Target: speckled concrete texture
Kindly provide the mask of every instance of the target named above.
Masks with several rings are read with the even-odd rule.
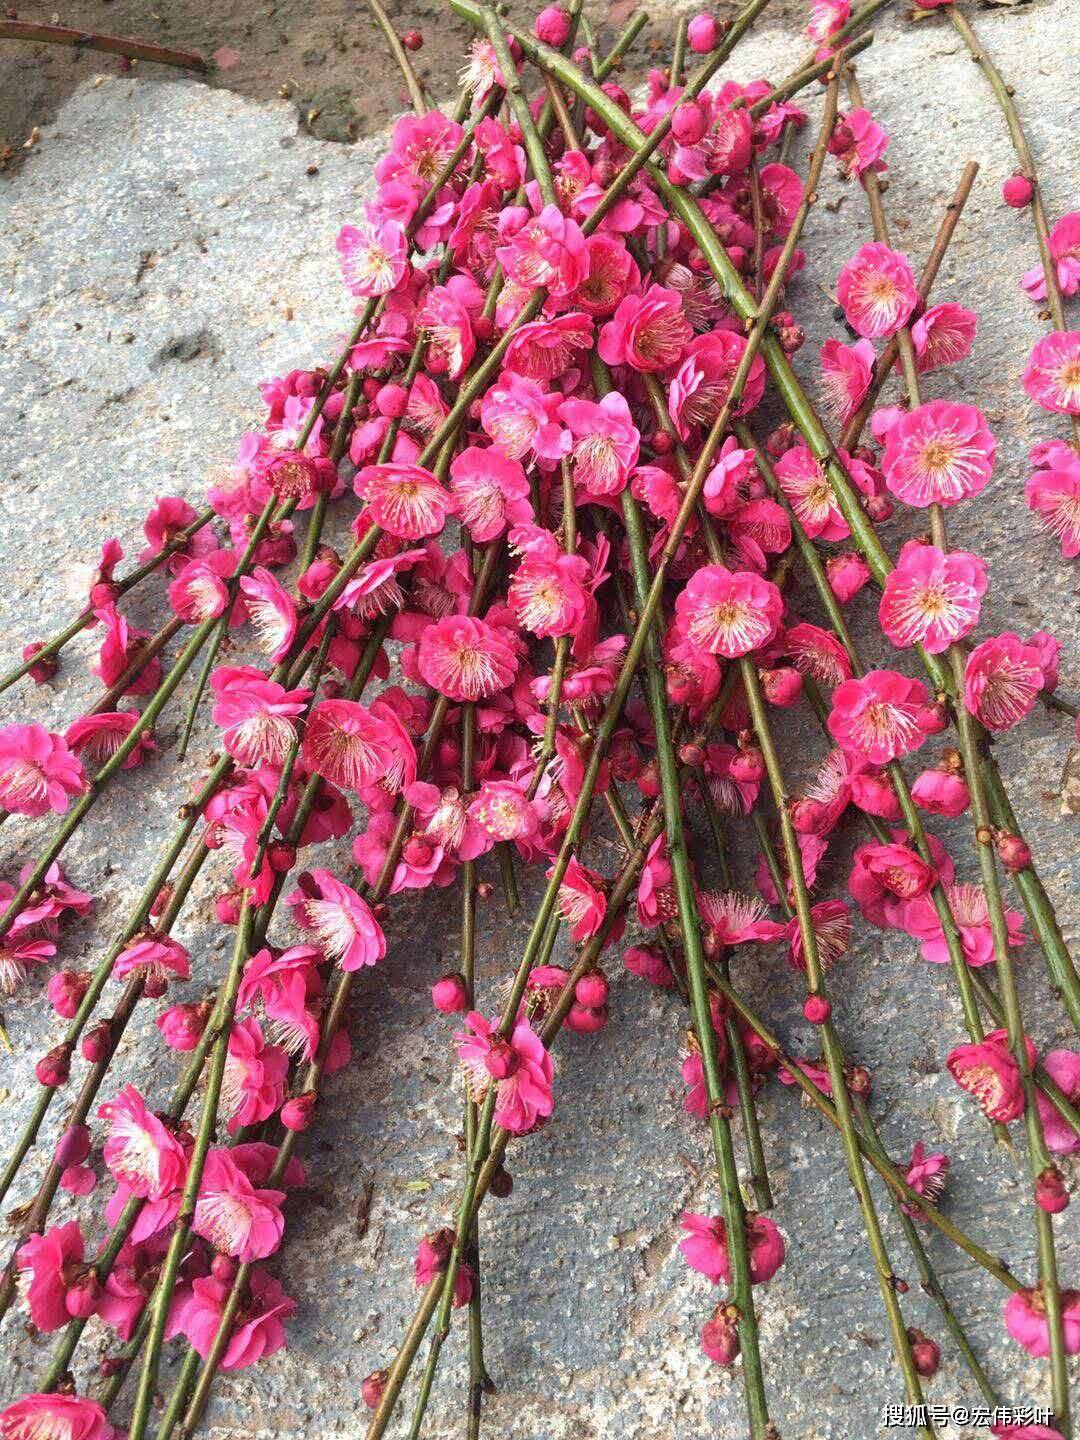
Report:
[[[113,533],[137,554],[139,519],[156,493],[200,498],[208,477],[261,412],[255,381],[330,357],[350,318],[332,254],[338,225],[356,217],[378,146],[337,147],[299,136],[290,106],[260,106],[193,84],[110,80],[80,89],[0,196],[0,279],[7,299],[0,325],[0,668],[72,614],[69,573]],[[516,1440],[735,1440],[745,1435],[739,1380],[708,1365],[696,1341],[714,1297],[678,1256],[679,1211],[717,1209],[702,1133],[680,1111],[683,1016],[676,1002],[625,976],[613,984],[612,1023],[599,1037],[560,1045],[555,1123],[511,1153],[514,1195],[483,1210],[486,1349],[498,1392],[488,1404],[486,1434]],[[453,1079],[448,1025],[430,1012],[428,985],[455,961],[453,894],[426,895],[394,906],[389,959],[359,985],[351,1025],[356,1061],[332,1083],[317,1126],[300,1146],[311,1173],[273,1268],[299,1303],[287,1352],[220,1385],[208,1421],[216,1437],[361,1437],[360,1379],[389,1357],[413,1306],[412,1259],[418,1236],[446,1222],[459,1182],[459,1094]],[[982,321],[971,361],[928,382],[928,395],[979,399],[999,436],[994,484],[954,522],[954,536],[993,565],[983,628],[1076,634],[1076,574],[1023,506],[1028,445],[1063,430],[1026,401],[1018,376],[1043,322],[1016,282],[1036,258],[1028,220],[998,201],[1013,160],[997,110],[949,25],[890,21],[859,67],[867,103],[892,134],[888,203],[897,241],[919,265],[967,158],[984,167],[935,292],[975,307]],[[761,1098],[765,1140],[789,1262],[759,1297],[769,1388],[783,1440],[863,1440],[878,1434],[881,1405],[901,1398],[867,1250],[833,1133],[775,1084]],[[1034,1271],[1019,1163],[999,1153],[942,1068],[962,1029],[949,975],[920,961],[907,941],[865,929],[833,978],[838,1021],[851,1053],[875,1072],[874,1110],[897,1157],[918,1138],[953,1155],[947,1209],[1025,1277]],[[71,879],[100,898],[93,918],[66,930],[61,959],[90,968],[123,918],[211,744],[209,730],[179,773],[171,762],[182,703],[159,726],[160,760],[119,780],[64,858]],[[977,27],[1018,91],[1053,214],[1073,206],[1077,3],[979,13]],[[1060,780],[1071,748],[1068,721],[1041,712],[997,749],[1070,940],[1077,938],[1078,821],[1063,812]],[[796,365],[813,390],[817,344],[833,331],[827,292],[843,259],[868,237],[864,203],[829,165],[822,198],[804,242],[811,262],[791,298],[810,335]],[[1000,1293],[933,1233],[927,1243],[955,1304],[1006,1399],[1044,1401],[1043,1370],[1004,1338]],[[0,1056],[0,1141],[14,1136],[33,1103],[33,1061],[56,1039],[35,978],[3,1007],[14,1053]],[[66,651],[62,682],[3,695],[0,715],[63,727],[92,696],[90,635]],[[814,1047],[782,955],[766,951],[737,962],[738,979],[797,1051]],[[217,865],[177,932],[193,953],[192,998],[223,973],[227,940],[206,923]],[[482,914],[481,993],[491,1009],[525,934],[492,901]],[[50,1349],[9,1316],[0,1340],[0,1400],[32,1387]],[[149,1012],[123,1044],[115,1070],[164,1104],[175,1066],[151,1045]],[[804,53],[798,37],[764,28],[743,44],[733,74],[780,76]],[[427,1434],[446,1440],[464,1433],[463,1345],[452,1339]],[[1028,1027],[1044,1048],[1068,1038],[1031,946],[1021,966]],[[940,1339],[942,1327],[888,1223],[896,1269],[912,1281],[904,1313]],[[0,833],[0,877],[13,878],[43,829],[13,820]],[[977,1399],[947,1344],[929,1398],[946,1404]],[[783,717],[793,770],[824,749],[806,711]],[[1063,1280],[1080,1285],[1080,1244],[1068,1216],[1058,1226]],[[57,1128],[54,1116],[9,1203],[26,1200]],[[109,1347],[96,1324],[89,1332],[80,1378]],[[1080,690],[1075,646],[1063,662],[1063,689]],[[138,624],[160,615],[141,591],[130,606]],[[54,1216],[90,1215],[94,1204],[60,1199]],[[749,831],[739,834],[741,875],[754,868]],[[839,858],[823,876],[822,895],[844,883]],[[855,603],[858,633],[869,636],[870,600]],[[370,1217],[361,1238],[355,1216],[370,1185]],[[794,587],[794,607],[816,617],[804,586]],[[890,549],[920,527],[892,524]],[[162,1376],[168,1386],[180,1352],[169,1348]],[[953,1426],[946,1440],[986,1432]]]

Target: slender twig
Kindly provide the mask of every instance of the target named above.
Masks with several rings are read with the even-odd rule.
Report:
[[[119,55],[128,59],[153,63],[176,68],[205,72],[211,69],[210,64],[200,53],[163,47],[154,43],[56,25],[13,19],[0,20],[0,40],[18,40],[34,43],[45,43],[83,50]]]
[[[417,116],[425,116],[427,109],[422,88],[410,59],[383,5],[380,0],[367,0],[368,5],[386,40],[388,46],[401,71],[412,107]]]

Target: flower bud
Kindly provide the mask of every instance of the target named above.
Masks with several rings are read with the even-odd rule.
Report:
[[[497,1081],[507,1079],[514,1075],[520,1066],[520,1057],[509,1042],[496,1036],[484,1058],[485,1067],[490,1075]]]
[[[803,1014],[807,1021],[815,1025],[823,1025],[828,1021],[831,1015],[831,1004],[826,997],[816,994],[807,995],[803,1005]]]
[[[701,746],[691,742],[687,742],[680,746],[679,753],[679,760],[682,765],[692,768],[699,768],[705,763],[706,753]]]
[[[707,121],[704,111],[694,102],[685,102],[677,107],[672,118],[672,131],[678,141],[687,146],[694,145],[703,138],[707,129]]]
[[[535,34],[540,41],[556,49],[561,48],[566,42],[570,33],[570,17],[567,11],[555,5],[544,8],[536,17],[534,28]]]
[[[70,1020],[74,1017],[89,987],[91,977],[89,973],[63,969],[53,974],[48,982],[47,991],[48,998],[56,1014],[62,1018]]]
[[[1004,868],[1010,873],[1015,873],[1029,866],[1032,859],[1030,848],[1021,837],[1007,832],[999,831],[995,836],[995,847]]]
[[[402,34],[402,45],[407,50],[413,52],[419,51],[422,47],[424,42],[422,32],[417,29],[411,29]]]
[[[402,418],[406,413],[408,405],[408,393],[402,385],[388,383],[381,388],[375,398],[375,404],[380,414],[387,418],[394,419]]]
[[[243,901],[242,891],[232,890],[217,896],[214,903],[216,917],[221,924],[232,926],[238,925]]]
[[[155,896],[150,908],[150,917],[159,918],[167,908],[172,899],[174,891],[171,884],[165,883],[160,888]]]
[[[895,506],[888,496],[883,494],[877,494],[865,498],[865,509],[872,522],[876,524],[884,523],[891,518],[895,511]]]
[[[760,671],[761,687],[767,701],[775,706],[785,708],[795,705],[801,696],[803,685],[803,676],[792,666],[778,665],[771,669]]]
[[[301,1132],[307,1129],[311,1122],[317,1098],[313,1090],[287,1101],[281,1108],[280,1119],[283,1126],[292,1132]]]
[[[278,841],[268,845],[266,853],[267,859],[272,869],[277,873],[287,873],[296,863],[296,848],[283,841]]]
[[[1058,1214],[1069,1206],[1069,1197],[1061,1171],[1053,1164],[1043,1170],[1037,1178],[1035,1186],[1035,1199],[1038,1206],[1047,1214]]]
[[[65,1291],[64,1301],[67,1312],[72,1318],[86,1320],[95,1314],[101,1299],[101,1286],[92,1267],[86,1267]]]
[[[513,1190],[513,1179],[511,1173],[501,1164],[490,1182],[490,1193],[497,1198],[508,1198]]]
[[[574,995],[578,1004],[594,1008],[599,1008],[607,1003],[609,992],[608,982],[600,970],[591,970],[583,975],[576,983]]]
[[[67,1081],[70,1071],[70,1050],[67,1045],[61,1044],[50,1051],[38,1061],[35,1067],[36,1076],[40,1084],[49,1088],[58,1088]]]
[[[1019,172],[1016,172],[1004,182],[1002,189],[1002,197],[1006,204],[1013,208],[1023,208],[1030,204],[1034,194],[1034,186],[1031,180]]]
[[[65,1130],[58,1141],[53,1156],[54,1163],[63,1168],[82,1164],[90,1152],[91,1144],[91,1133],[86,1125],[74,1125]]]
[[[719,28],[715,19],[712,15],[702,12],[690,20],[687,30],[687,37],[691,50],[697,54],[709,54],[716,46],[719,36]]]
[[[794,446],[798,441],[798,436],[794,424],[788,420],[780,425],[769,434],[766,440],[766,449],[769,455],[774,458],[779,458]]]
[[[467,987],[463,976],[459,972],[445,975],[435,982],[431,989],[432,1000],[435,1007],[440,1013],[451,1014],[464,1012],[468,1007],[469,1000]]]
[[[382,1398],[389,1376],[388,1370],[381,1369],[373,1372],[363,1380],[360,1389],[361,1398],[366,1406],[372,1410],[377,1408]]]
[[[237,1267],[236,1262],[232,1257],[218,1252],[213,1258],[210,1268],[213,1278],[224,1284],[230,1284],[235,1275]]]
[[[846,1077],[849,1090],[853,1095],[863,1099],[869,1098],[872,1087],[872,1081],[870,1073],[864,1066],[854,1065],[848,1071]]]
[[[87,1030],[82,1039],[80,1048],[83,1058],[93,1064],[100,1063],[110,1055],[113,1047],[112,1030],[108,1021],[102,1021]]]
[[[840,604],[848,604],[870,579],[869,567],[860,555],[853,552],[846,552],[831,557],[826,564],[827,576],[830,587]]]
[[[27,672],[35,684],[42,684],[53,678],[59,669],[59,659],[54,655],[48,655],[33,664]],[[44,649],[44,642],[32,642],[23,648],[21,656],[24,662],[30,660]]]
[[[642,767],[637,777],[638,788],[645,798],[657,798],[661,792],[658,766],[656,760],[652,759]]]
[[[594,1008],[575,1003],[567,1014],[565,1022],[566,1028],[574,1033],[583,1034],[593,1034],[599,1032],[607,1024],[608,1014],[606,1006]]]
[[[194,1050],[205,1029],[211,1008],[208,1001],[196,1004],[186,1003],[171,1007],[158,1016],[155,1022],[166,1044],[171,1048],[183,1053]]]
[[[488,316],[481,314],[472,321],[475,338],[484,343],[489,343],[494,339],[496,332],[494,320]]]
[[[703,1327],[701,1333],[701,1343],[704,1353],[717,1364],[727,1366],[733,1364],[741,1349],[738,1328],[738,1311],[734,1305],[720,1304],[712,1317]]]
[[[912,1357],[916,1371],[922,1378],[931,1378],[936,1374],[940,1364],[940,1350],[936,1343],[917,1328],[909,1328],[906,1333],[911,1349]]]

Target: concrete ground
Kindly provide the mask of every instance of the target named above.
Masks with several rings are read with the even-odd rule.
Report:
[[[73,613],[68,572],[113,533],[134,553],[139,520],[155,493],[199,500],[208,477],[261,414],[255,381],[332,355],[350,314],[332,255],[337,227],[357,217],[379,142],[344,148],[301,135],[288,103],[260,104],[194,83],[107,78],[80,88],[0,195],[0,275],[7,298],[0,334],[0,670]],[[612,1024],[598,1037],[560,1046],[556,1122],[513,1154],[514,1196],[483,1211],[486,1347],[497,1390],[486,1432],[513,1440],[734,1440],[745,1435],[739,1382],[702,1359],[696,1335],[714,1299],[677,1253],[679,1211],[718,1209],[701,1131],[680,1112],[683,1015],[675,1003],[625,976],[613,985]],[[391,1353],[413,1304],[411,1265],[417,1237],[445,1222],[461,1176],[454,1138],[460,1118],[446,1023],[431,1013],[427,986],[456,956],[445,896],[394,907],[389,958],[357,988],[353,1065],[331,1084],[319,1124],[302,1145],[311,1187],[272,1266],[299,1305],[286,1352],[220,1385],[208,1421],[216,1437],[362,1436],[359,1382]],[[1022,496],[1027,446],[1064,429],[1031,407],[1018,378],[1042,322],[1015,282],[1036,259],[1027,217],[1002,208],[997,191],[1014,166],[997,110],[948,24],[934,19],[910,27],[891,19],[859,66],[867,102],[892,135],[888,203],[899,243],[919,262],[967,158],[983,168],[936,291],[978,310],[982,328],[969,363],[932,381],[931,394],[977,399],[999,436],[997,477],[953,528],[993,564],[983,628],[1076,634],[1076,573],[1029,517]],[[774,1416],[785,1440],[860,1440],[878,1434],[881,1406],[902,1399],[862,1231],[831,1131],[775,1085],[762,1096],[765,1139],[789,1263],[761,1295],[763,1343]],[[875,1076],[874,1108],[898,1157],[918,1138],[953,1155],[947,1209],[1025,1277],[1034,1271],[1020,1169],[991,1143],[942,1067],[962,1028],[948,975],[913,956],[909,943],[863,928],[833,981],[840,1032]],[[71,879],[100,898],[94,917],[67,930],[61,959],[90,967],[127,910],[211,744],[208,730],[179,774],[169,757],[119,781],[64,859]],[[974,17],[988,46],[1014,81],[1054,216],[1073,208],[1076,2],[996,10]],[[1078,822],[1061,797],[1069,723],[1041,712],[998,749],[1068,938],[1077,939]],[[792,296],[811,336],[797,366],[813,384],[817,344],[831,331],[829,290],[841,263],[868,235],[864,205],[830,168],[822,199],[805,238],[811,264]],[[1000,1294],[933,1234],[927,1244],[959,1312],[1007,1400],[1045,1401],[1042,1370],[1004,1337]],[[15,1135],[33,1100],[33,1062],[56,1038],[34,982],[3,1007],[14,1053],[0,1056],[0,1142]],[[6,693],[0,716],[62,727],[92,694],[85,635],[68,650],[62,684]],[[767,950],[738,964],[740,982],[796,1049],[813,1046],[782,956]],[[10,1316],[1,1338],[0,1401],[33,1386],[49,1348]],[[173,1069],[149,1043],[147,1015],[121,1050],[115,1072],[164,1104]],[[205,926],[210,885],[177,932],[193,953],[193,997],[222,972],[225,940]],[[491,902],[480,954],[487,1009],[525,933]],[[737,76],[782,75],[804,52],[790,32],[760,28],[740,49]],[[1044,1049],[1067,1040],[1032,947],[1021,966],[1028,1028]],[[463,1433],[462,1345],[451,1343],[428,1434],[441,1440]],[[14,820],[3,828],[0,877],[32,856],[42,828]],[[942,1333],[889,1224],[897,1271],[914,1282],[904,1305],[911,1324]],[[930,1399],[953,1404],[977,1399],[947,1346]],[[1058,1225],[1063,1283],[1080,1284],[1080,1247],[1068,1216]],[[788,735],[793,769],[820,748],[815,730]],[[1063,690],[1080,690],[1075,651],[1063,662]],[[36,1153],[13,1202],[27,1199],[43,1158]],[[85,1346],[88,1364],[109,1347],[95,1325]],[[175,741],[180,706],[159,727],[163,750]],[[55,1218],[90,1213],[92,1203],[61,1200]],[[371,1186],[369,1221],[360,1237],[356,1209]],[[132,613],[148,626],[154,615],[141,591]],[[824,875],[822,895],[844,881],[838,862]],[[944,1437],[986,1435],[959,1425]],[[748,832],[740,868],[753,868]]]

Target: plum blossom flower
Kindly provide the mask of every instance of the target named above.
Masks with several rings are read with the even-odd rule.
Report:
[[[919,748],[930,734],[927,712],[928,695],[924,685],[893,670],[873,670],[860,677],[846,680],[835,689],[832,699],[833,707],[828,718],[828,729],[841,748],[875,765],[881,765]]]
[[[489,699],[512,684],[518,668],[518,658],[508,641],[505,630],[470,616],[448,616],[425,628],[417,651],[417,668],[424,681],[441,694],[452,700],[470,702]]]
[[[275,1353],[285,1344],[284,1321],[294,1314],[296,1306],[277,1280],[258,1267],[250,1272],[247,1298],[233,1327],[218,1366],[223,1372],[241,1369]],[[181,1333],[204,1360],[209,1356],[232,1288],[231,1284],[210,1275],[194,1279],[189,1292],[181,1294],[171,1309],[168,1322],[167,1338]]]
[[[234,1022],[229,1038],[222,1089],[221,1112],[229,1117],[228,1129],[231,1134],[239,1128],[267,1119],[277,1111],[284,1099],[289,1060],[287,1053],[277,1046],[267,1043],[257,1019],[249,1018]]]
[[[849,178],[858,178],[868,170],[880,174],[888,169],[883,157],[889,143],[889,136],[874,120],[872,114],[864,108],[854,108],[839,117],[828,143],[828,151],[838,158],[841,172]]]
[[[1051,1101],[1039,1091],[1036,1096],[1039,1113],[1048,1147],[1055,1153],[1065,1155],[1075,1154],[1080,1148],[1080,1137],[1072,1125],[1061,1116]],[[1066,1049],[1056,1049],[1047,1052],[1042,1058],[1042,1067],[1062,1091],[1067,1099],[1074,1105],[1080,1100],[1080,1052]]]
[[[18,1251],[16,1261],[17,1269],[30,1271],[31,1277],[26,1296],[32,1323],[40,1331],[47,1333],[66,1325],[72,1316],[67,1307],[66,1296],[69,1283],[64,1274],[82,1265],[84,1258],[84,1240],[79,1224],[74,1221],[65,1224],[53,1226],[41,1234],[33,1234],[26,1239]]]
[[[508,589],[508,602],[520,625],[538,638],[556,637],[581,631],[596,605],[588,588],[589,566],[583,556],[565,554],[553,536],[542,531],[532,544],[515,571]]]
[[[557,422],[557,412],[563,396],[548,392],[540,382],[512,371],[505,371],[486,393],[481,403],[481,424],[495,445],[509,460],[522,461],[531,456],[549,462],[556,462],[570,450],[571,438]]]
[[[367,501],[367,512],[373,521],[388,533],[398,539],[413,541],[441,533],[447,516],[457,511],[457,500],[445,489],[431,472],[415,464],[395,462],[369,466],[360,471],[353,484],[357,495]]]
[[[571,936],[576,944],[591,938],[601,931],[607,911],[607,902],[602,879],[596,872],[582,865],[575,857],[571,857],[559,887],[558,904],[560,912],[571,927]]]
[[[872,242],[863,246],[840,270],[837,282],[837,298],[844,311],[848,324],[864,339],[877,339],[892,336],[908,322],[918,298],[914,275],[906,256],[879,242]]]
[[[986,728],[996,731],[1006,730],[1020,722],[1032,709],[1044,683],[1041,652],[1034,645],[1024,642],[1014,632],[1004,632],[982,642],[971,651],[965,666],[964,689],[964,705]]]
[[[1007,1332],[1031,1355],[1040,1359],[1050,1355],[1050,1335],[1046,1304],[1041,1288],[1037,1286],[1010,1294],[1004,1306],[1004,1317]],[[1064,1346],[1066,1354],[1073,1355],[1080,1353],[1080,1290],[1061,1289],[1060,1294]]]
[[[470,1012],[465,1019],[469,1029],[456,1035],[457,1053],[465,1068],[474,1097],[480,1102],[494,1082],[496,1089],[494,1120],[497,1125],[513,1134],[523,1134],[551,1115],[554,1107],[552,1085],[554,1070],[551,1057],[525,1018],[518,1018],[508,1039],[499,1037],[498,1027],[477,1012]]]
[[[911,332],[916,354],[916,368],[919,373],[926,373],[946,364],[951,364],[963,360],[969,353],[977,331],[978,319],[976,313],[954,302],[945,302],[928,308],[912,325]]]
[[[917,509],[936,503],[950,507],[965,497],[981,493],[991,477],[997,443],[980,411],[972,406],[935,400],[900,415],[887,432],[883,457],[884,480],[890,492]]]
[[[1066,215],[1053,226],[1049,238],[1049,248],[1054,264],[1058,286],[1063,296],[1070,297],[1080,291],[1080,212],[1074,211]],[[1034,301],[1044,302],[1047,296],[1045,272],[1041,263],[1025,273],[1020,283]]]
[[[841,512],[824,466],[804,444],[791,446],[776,462],[774,472],[780,487],[809,538],[836,541],[845,539],[851,533]]]
[[[1040,516],[1045,526],[1059,540],[1064,558],[1071,559],[1080,554],[1080,458],[1074,450],[1063,442],[1049,442],[1046,446],[1034,447],[1030,457],[1038,466],[1027,482],[1025,488],[1025,498],[1029,509]]]
[[[851,662],[843,646],[834,634],[808,622],[801,622],[785,630],[783,641],[785,650],[800,673],[810,676],[831,689],[851,676]]]
[[[572,459],[575,481],[593,498],[615,495],[623,491],[638,460],[640,435],[631,418],[630,410],[625,397],[614,390],[597,403],[579,399],[568,399],[559,406],[558,417],[569,429],[573,437]]]
[[[381,713],[348,699],[322,700],[312,709],[301,748],[301,759],[310,771],[319,773],[334,784],[359,793],[378,783],[398,791],[415,776],[416,758],[412,741],[387,706],[382,706]]]
[[[840,900],[823,900],[811,906],[811,916],[821,969],[826,972],[845,954],[850,945],[854,928],[849,907]],[[795,970],[806,970],[805,953],[801,926],[796,915],[784,926],[784,934],[789,946],[788,961]]]
[[[699,911],[709,936],[720,946],[733,946],[750,942],[768,943],[783,938],[786,926],[767,918],[768,908],[765,902],[758,897],[737,892],[716,890],[700,892],[697,897]]]
[[[149,1111],[136,1087],[128,1085],[121,1090],[115,1099],[100,1106],[97,1115],[107,1122],[109,1129],[103,1152],[105,1164],[116,1180],[133,1194],[152,1201],[162,1199],[181,1185],[187,1168],[184,1150],[177,1140],[157,1117]]]
[[[455,456],[450,467],[450,490],[457,504],[461,522],[466,525],[474,542],[482,544],[498,538],[509,527],[526,523],[532,518],[528,481],[518,460],[508,458],[495,445],[486,449],[471,446]]]
[[[943,552],[934,546],[910,540],[903,547],[895,567],[887,577],[879,609],[879,618],[883,631],[893,645],[904,649],[919,643],[928,653],[938,654],[965,637],[975,628],[988,582],[985,563],[978,556],[962,551]]]
[[[365,900],[353,889],[336,878],[328,869],[317,869],[300,877],[300,888],[290,899],[298,920],[312,930],[324,954],[346,972],[373,965],[386,956],[386,942],[382,929]]]
[[[720,565],[707,565],[695,571],[676,600],[677,621],[691,642],[709,653],[731,659],[738,658],[768,644],[778,632],[784,601],[773,583],[749,572],[732,572]]]
[[[147,988],[163,989],[171,978],[185,980],[190,978],[189,953],[182,944],[166,934],[154,931],[144,931],[131,940],[116,959],[112,973],[115,980],[123,980],[134,974],[143,975]]]
[[[1080,331],[1065,332],[1054,331],[1040,339],[1033,348],[1022,381],[1026,393],[1048,412],[1074,415],[1080,414]]]
[[[296,738],[295,719],[304,712],[312,691],[307,689],[288,690],[255,667],[245,666],[218,666],[212,674],[211,686],[215,696],[211,717],[221,729],[224,748],[242,767],[281,766]]]
[[[955,1082],[976,1100],[986,1117],[995,1123],[1007,1123],[1018,1118],[1024,1112],[1025,1102],[1019,1067],[1000,1031],[975,1044],[957,1046],[947,1055],[946,1065]]]
[[[525,786],[511,780],[487,780],[481,786],[476,798],[469,807],[470,818],[497,841],[530,840],[538,833],[540,820],[536,804],[528,799]]]
[[[49,941],[21,937],[13,933],[19,922],[18,918],[7,934],[0,941],[0,995],[11,995],[26,977],[32,964],[44,963],[55,955],[57,947]]]
[[[668,397],[670,414],[681,440],[687,439],[693,426],[708,427],[713,424],[731,397],[732,384],[747,347],[746,337],[722,328],[696,338],[685,347],[682,362],[670,382]],[[764,392],[765,368],[760,355],[754,355],[734,415],[746,415],[758,405]]]
[[[199,624],[206,620],[218,618],[227,608],[230,594],[227,580],[235,571],[237,560],[235,551],[222,549],[187,562],[169,586],[169,601],[176,615],[187,624]],[[243,618],[237,612],[240,608],[235,606],[233,619]]]
[[[676,291],[652,283],[642,295],[627,295],[619,304],[612,319],[601,328],[598,345],[600,356],[608,365],[627,365],[640,372],[649,373],[668,369],[679,360],[693,333],[683,313],[683,301]]]
[[[72,797],[82,794],[90,787],[83,766],[62,737],[51,733],[39,724],[10,724],[0,729],[0,809],[37,818],[50,811],[65,813]]]
[[[715,1284],[732,1282],[732,1275],[725,1220],[719,1216],[705,1216],[684,1210],[680,1223],[689,1233],[679,1246],[684,1258],[692,1268],[707,1276]],[[746,1219],[745,1225],[750,1264],[751,1282],[755,1284],[766,1283],[780,1269],[785,1257],[784,1241],[776,1224],[768,1216],[755,1215]]]
[[[280,1246],[284,1226],[281,1205],[286,1197],[284,1191],[256,1188],[228,1150],[214,1147],[207,1152],[194,1213],[193,1229],[219,1251],[246,1263],[266,1258]]]
[[[825,409],[841,426],[846,425],[858,410],[868,390],[875,360],[875,352],[869,340],[861,339],[851,346],[834,339],[823,342],[819,355],[822,372],[822,390]]]
[[[805,32],[810,41],[816,46],[826,44],[830,37],[846,23],[850,15],[850,0],[813,0],[810,9],[810,19]]]
[[[589,254],[579,226],[553,205],[546,205],[538,216],[530,219],[496,250],[496,256],[511,281],[530,290],[543,286],[554,298],[563,297],[574,291],[588,275]]]
[[[959,933],[965,961],[974,968],[991,963],[995,960],[995,947],[986,895],[982,886],[968,883],[947,885],[944,890]],[[921,952],[924,959],[932,963],[949,964],[950,956],[943,929],[929,896],[923,895],[904,906],[903,923],[906,931],[921,941]],[[1005,909],[1009,947],[1018,948],[1024,943],[1023,918],[1018,911]]]
[[[930,1204],[936,1204],[944,1189],[950,1165],[950,1157],[942,1152],[927,1154],[925,1145],[921,1141],[915,1143],[905,1177],[906,1183]],[[919,1218],[920,1212],[917,1207],[901,1202],[901,1210],[912,1218]]]
[[[298,622],[295,602],[278,580],[262,566],[256,568],[251,576],[243,576],[239,583],[244,596],[247,613],[255,628],[261,645],[270,660],[276,664],[287,655],[296,635]]]
[[[376,225],[365,223],[358,227],[347,224],[341,228],[335,242],[343,277],[350,292],[360,298],[383,295],[398,288],[406,275],[408,267],[408,242],[403,227],[395,220],[385,220]]]
[[[515,332],[506,352],[504,364],[508,372],[516,372],[535,381],[552,381],[564,375],[576,353],[589,347],[593,339],[593,326],[589,317],[576,313],[567,313],[551,319],[543,319],[523,325]]]
[[[109,1423],[104,1409],[96,1401],[71,1394],[28,1394],[6,1407],[0,1414],[0,1437],[4,1440],[112,1440],[117,1433]]]

